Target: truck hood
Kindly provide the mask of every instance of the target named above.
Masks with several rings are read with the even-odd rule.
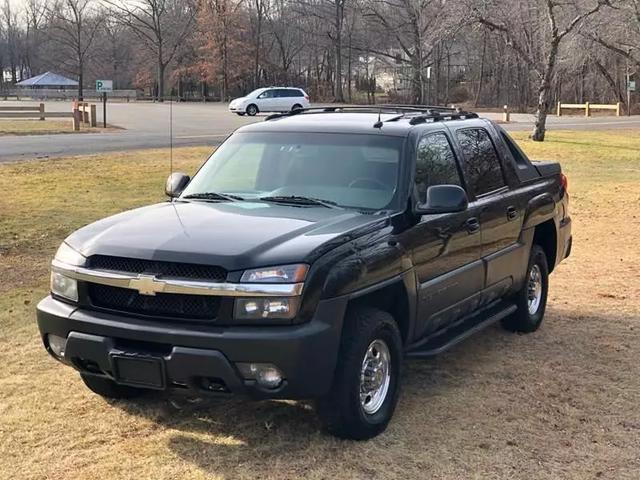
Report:
[[[299,207],[245,201],[224,203],[198,202],[169,202],[148,206],[114,215],[79,229],[65,241],[86,256],[98,254],[124,257],[214,265],[220,266],[230,271],[271,265],[304,262],[311,263],[321,255],[341,244],[368,232],[378,230],[388,223],[388,217],[362,214],[357,212],[319,207]]]

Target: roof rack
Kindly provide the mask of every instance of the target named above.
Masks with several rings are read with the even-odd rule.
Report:
[[[472,112],[467,112],[455,107],[434,106],[422,105],[385,105],[338,105],[322,106],[291,110],[292,111],[272,114],[266,117],[265,121],[302,114],[316,114],[341,112],[374,113],[397,113],[400,114],[384,121],[385,122],[393,122],[405,118],[409,118],[411,126],[423,123],[451,120],[463,119],[478,118],[478,115]],[[374,128],[381,128],[384,122],[379,120],[374,124]]]

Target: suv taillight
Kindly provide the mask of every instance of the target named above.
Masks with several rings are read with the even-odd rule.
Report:
[[[565,174],[561,173],[560,176],[561,181],[561,185],[565,191],[568,191],[568,180]]]
[[[308,95],[306,95],[304,96],[305,100],[309,101],[310,99]]]

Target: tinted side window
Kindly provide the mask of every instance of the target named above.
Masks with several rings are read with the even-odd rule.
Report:
[[[418,144],[416,162],[416,182],[420,195],[425,196],[427,187],[435,185],[451,184],[461,186],[460,176],[458,172],[454,153],[445,133],[434,133],[426,136],[421,139]]]
[[[302,97],[304,96],[302,91],[298,90],[289,90],[290,96],[297,97]]]
[[[498,189],[504,186],[505,182],[502,170],[497,153],[488,133],[485,129],[465,129],[457,131],[457,137],[462,149],[464,157],[463,162],[463,168],[468,184],[474,191],[476,195],[481,195]]]

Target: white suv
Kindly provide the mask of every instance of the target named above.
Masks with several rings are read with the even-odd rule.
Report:
[[[310,106],[309,97],[302,89],[287,87],[269,87],[257,89],[243,97],[232,100],[229,105],[229,110],[240,115],[246,114],[250,116],[254,116],[259,112],[278,112],[289,111],[302,108],[307,108]]]

